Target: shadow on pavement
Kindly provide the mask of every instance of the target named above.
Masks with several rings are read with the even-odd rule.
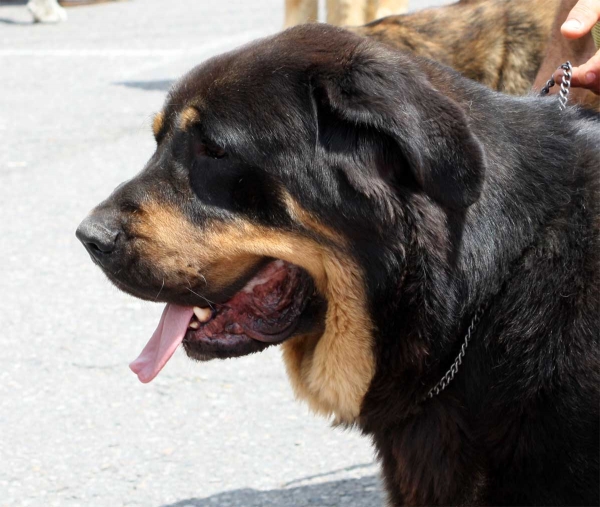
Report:
[[[175,80],[151,80],[149,81],[127,81],[112,83],[114,84],[133,88],[137,88],[145,90],[154,91],[168,91]]]
[[[376,507],[384,504],[384,497],[377,476],[368,476],[363,478],[334,481],[291,488],[263,491],[247,488],[221,493],[205,498],[193,498],[162,506],[163,507],[312,507],[340,507],[344,506],[355,507]]]
[[[4,17],[0,17],[0,24],[21,25],[32,25],[34,24],[33,20],[29,21],[22,21]],[[27,0],[0,0],[0,7],[8,6],[12,7],[17,6],[23,6],[23,7],[27,4]]]
[[[0,18],[0,23],[6,24],[19,25],[31,25],[35,23],[32,21],[19,21],[8,18]],[[0,6],[2,5],[1,3]]]

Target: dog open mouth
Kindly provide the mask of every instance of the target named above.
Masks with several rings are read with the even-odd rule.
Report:
[[[189,357],[201,360],[240,356],[261,350],[272,344],[281,343],[297,331],[301,317],[314,290],[311,277],[301,268],[280,260],[276,260],[269,263],[247,282],[245,286],[226,302],[208,307],[184,306],[168,303],[165,308],[157,328],[138,358],[129,365],[132,371],[137,374],[140,381],[146,383],[154,379],[182,342]]]

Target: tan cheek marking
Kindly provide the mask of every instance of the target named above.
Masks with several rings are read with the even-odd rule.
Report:
[[[186,218],[177,211],[154,202],[147,202],[132,227],[132,232],[139,238],[136,248],[146,262],[151,265],[156,272],[161,272],[167,287],[176,287],[182,284],[195,285],[200,282],[209,284],[214,291],[231,286],[244,273],[248,272],[260,262],[263,256],[239,249],[222,223],[200,230],[188,222]]]
[[[179,114],[178,121],[178,125],[181,130],[185,131],[192,125],[200,120],[200,116],[198,110],[191,106],[186,108]]]
[[[294,389],[298,397],[305,399],[313,410],[326,416],[333,414],[338,422],[352,423],[358,416],[363,399],[375,373],[375,360],[373,354],[373,325],[366,308],[367,303],[361,269],[351,258],[320,246],[326,277],[323,290],[328,302],[325,331],[321,338],[308,336],[295,338],[282,344],[284,361]],[[343,247],[346,243],[343,238],[317,221],[286,192],[284,201],[291,216],[305,227]]]
[[[155,114],[153,120],[152,125],[152,129],[155,139],[159,134],[163,126],[164,122],[164,112],[160,111],[162,112]]]
[[[327,416],[333,415],[338,422],[352,423],[358,417],[363,399],[374,375],[375,365],[373,354],[373,326],[366,308],[365,286],[361,269],[345,251],[343,238],[312,219],[311,215],[290,199],[286,198],[291,214],[305,227],[330,240],[334,240],[335,248],[306,237],[245,222],[215,223],[203,230],[198,229],[176,210],[155,205],[145,206],[144,219],[136,226],[137,232],[152,239],[144,243],[142,253],[156,268],[168,274],[191,263],[203,267],[203,273],[211,287],[225,286],[264,256],[276,258],[301,266],[310,273],[319,292],[326,298],[328,305],[323,336],[300,336],[283,343],[283,356],[290,379],[297,396],[305,400],[314,411]]]

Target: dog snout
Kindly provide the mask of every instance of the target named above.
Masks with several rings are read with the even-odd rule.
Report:
[[[91,255],[96,259],[101,260],[115,251],[118,239],[121,234],[121,229],[117,222],[109,216],[98,216],[90,215],[81,222],[76,231],[76,237],[80,240]]]

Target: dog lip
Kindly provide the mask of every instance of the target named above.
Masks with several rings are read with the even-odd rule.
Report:
[[[270,346],[276,344],[270,343],[260,342],[244,335],[233,335],[223,336],[218,339],[191,339],[190,334],[190,329],[184,338],[182,344],[185,351],[188,357],[200,361],[205,361],[218,358],[222,359],[238,357],[261,351]]]
[[[199,319],[197,315],[192,317],[183,341],[184,347],[189,356],[202,359],[213,354],[217,357],[231,357],[247,354],[273,344],[279,344],[293,335],[314,290],[312,279],[303,269],[278,259],[270,262],[251,279],[225,303],[215,305],[210,315],[198,308],[198,312],[204,320]]]
[[[224,333],[222,336],[236,336],[241,339],[244,338],[270,344],[276,344],[281,343],[291,336],[297,327],[297,322],[294,321],[287,327],[280,332],[275,334],[261,334],[254,332],[251,330],[245,330],[241,333]],[[192,319],[188,328],[184,340],[190,341],[201,340],[220,340],[221,336],[217,334],[207,336],[201,334],[203,327],[209,321],[201,322],[196,321]],[[214,312],[209,319],[212,319],[219,312]],[[190,326],[194,323],[200,324],[198,326],[192,327]]]

